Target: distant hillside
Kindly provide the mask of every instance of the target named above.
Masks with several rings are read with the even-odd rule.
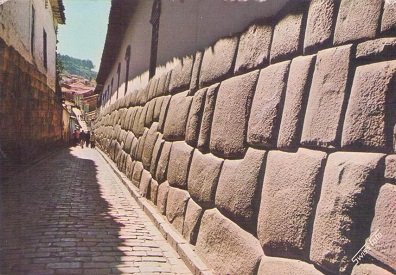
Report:
[[[71,57],[67,55],[65,55],[57,54],[58,64],[59,69],[61,73],[66,74],[77,75],[87,79],[96,79],[97,73],[97,72],[91,70],[95,67],[94,66],[91,60],[83,60]]]

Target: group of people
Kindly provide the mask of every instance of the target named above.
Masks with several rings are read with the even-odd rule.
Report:
[[[81,132],[77,129],[73,131],[72,138],[75,146],[81,145],[81,148],[84,148],[84,143],[86,147],[92,146],[91,147],[91,148],[95,148],[95,145],[96,137],[93,131],[91,134],[90,131],[85,132],[83,129]]]

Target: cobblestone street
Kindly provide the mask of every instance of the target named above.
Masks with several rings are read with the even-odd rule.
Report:
[[[90,148],[82,149],[77,147],[63,150],[1,184],[0,193],[0,274],[143,274],[190,274],[189,270],[151,221],[145,214],[98,152]]]

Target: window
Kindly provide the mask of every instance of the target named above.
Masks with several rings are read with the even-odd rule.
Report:
[[[33,56],[34,54],[34,44],[35,28],[35,9],[33,5],[32,7],[32,14],[31,31],[31,52]]]
[[[127,48],[125,56],[126,64],[126,70],[125,83],[125,87],[124,96],[127,92],[128,84],[129,73],[130,61],[131,49],[130,44]]]
[[[117,94],[116,98],[118,99],[119,88],[120,84],[120,77],[121,67],[121,63],[119,62],[117,70],[118,79],[117,88]]]
[[[45,30],[43,30],[43,60],[44,66],[47,70],[47,64],[48,66],[47,61],[47,34]]]

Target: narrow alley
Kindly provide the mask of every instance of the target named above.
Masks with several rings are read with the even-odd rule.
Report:
[[[75,147],[64,149],[3,183],[0,193],[0,274],[129,274],[190,274],[190,271],[139,206],[97,150],[89,148]]]

